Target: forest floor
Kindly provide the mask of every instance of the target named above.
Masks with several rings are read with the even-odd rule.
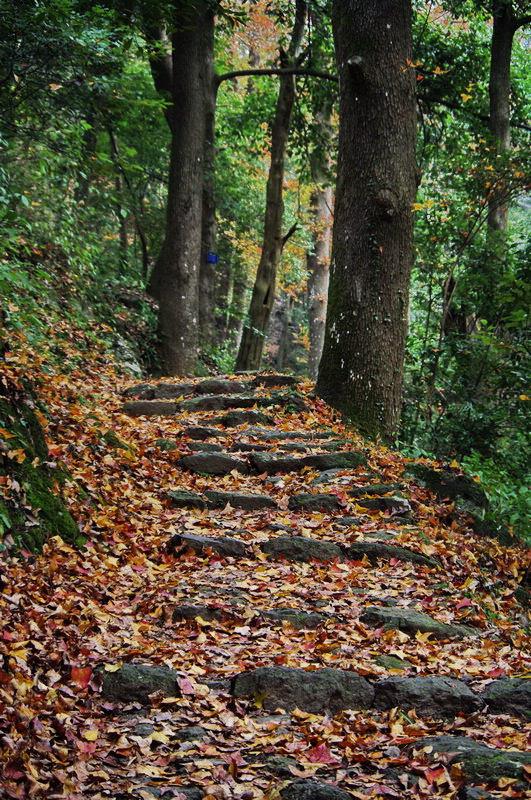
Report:
[[[79,352],[78,366],[62,372],[26,350],[10,357],[13,374],[32,369],[49,412],[48,439],[51,460],[65,463],[70,475],[64,494],[88,542],[80,551],[53,537],[40,555],[5,556],[0,601],[0,729],[3,765],[1,798],[141,798],[331,800],[381,798],[524,798],[531,759],[525,756],[529,691],[525,614],[514,595],[525,564],[522,550],[475,535],[450,504],[403,474],[408,462],[396,452],[369,444],[345,428],[326,405],[312,397],[310,383],[292,387],[264,386],[250,376],[231,377],[245,386],[193,385],[142,390],[144,401],[123,396],[132,385],[90,341]],[[229,418],[234,390],[245,397],[244,424]],[[315,511],[304,497],[294,511],[295,495],[323,494]],[[204,495],[207,491],[259,495],[270,500]],[[64,348],[74,350],[80,343],[65,328]],[[251,510],[234,506],[255,502],[268,506]]]

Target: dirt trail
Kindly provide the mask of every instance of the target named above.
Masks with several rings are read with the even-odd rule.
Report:
[[[0,671],[4,794],[5,798],[126,798],[336,800],[355,798],[455,798],[524,797],[531,758],[526,754],[526,722],[530,717],[523,611],[515,597],[523,553],[472,533],[465,516],[403,472],[407,463],[395,452],[369,445],[339,424],[327,407],[286,376],[239,376],[205,381],[161,382],[123,389],[95,369],[93,375],[79,374],[75,385],[55,384],[49,398],[57,420],[49,433],[52,456],[65,459],[71,474],[66,490],[73,511],[90,539],[81,553],[54,538],[41,556],[6,564],[0,602],[3,665]]]

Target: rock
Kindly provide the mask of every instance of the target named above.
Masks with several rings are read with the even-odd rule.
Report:
[[[195,385],[194,390],[196,394],[237,394],[244,393],[248,387],[247,383],[218,378],[210,378],[202,381]]]
[[[290,757],[273,755],[267,758],[264,765],[266,770],[272,774],[280,778],[291,778],[294,774],[291,770],[301,770],[301,765],[296,760]]]
[[[194,440],[204,440],[208,438],[214,438],[220,436],[223,432],[215,428],[200,426],[190,426],[182,430],[182,435]]]
[[[375,707],[384,710],[398,707],[405,711],[414,708],[419,715],[439,717],[456,716],[459,712],[471,713],[479,708],[480,704],[478,697],[461,681],[445,677],[433,677],[393,677],[377,682],[374,687],[375,691]]]
[[[335,786],[312,779],[303,779],[292,783],[280,791],[280,797],[284,800],[351,800],[351,794]]]
[[[160,693],[165,697],[180,697],[180,692],[177,681],[179,675],[175,671],[163,666],[129,664],[125,664],[116,671],[109,672],[102,669],[102,696],[107,700],[130,703],[135,702],[143,704],[149,704],[151,694]]]
[[[222,610],[213,606],[209,606],[201,604],[194,605],[181,605],[174,608],[172,616],[173,622],[188,621],[192,621],[199,617],[207,621],[218,620],[222,619],[225,616]]]
[[[400,483],[392,483],[388,484],[370,484],[363,486],[357,486],[350,489],[348,494],[352,497],[379,496],[389,494],[392,492],[401,491],[404,487],[404,485]]]
[[[223,475],[228,474],[234,470],[244,474],[248,473],[249,469],[247,463],[242,460],[225,453],[197,453],[197,454],[186,456],[177,461],[177,466],[195,473],[200,473],[212,475]]]
[[[299,471],[307,467],[321,471],[334,468],[355,468],[366,462],[366,458],[363,454],[351,451],[332,453],[310,454],[298,457],[288,456],[282,456],[274,454],[256,453],[251,454],[250,459],[252,466],[260,473],[273,474],[279,472]]]
[[[185,727],[175,732],[179,741],[192,741],[204,739],[208,737],[208,733],[205,729],[200,726],[192,726],[188,727]]]
[[[340,517],[334,520],[334,524],[343,527],[357,527],[371,519],[367,516],[358,517],[348,516],[343,516],[345,517]]]
[[[253,381],[253,385],[258,386],[262,386],[268,388],[282,386],[292,386],[299,382],[295,376],[284,374],[276,374],[264,373],[256,376]]]
[[[266,445],[254,443],[236,443],[229,448],[229,452],[252,452],[250,451],[264,452],[269,450],[269,447]]]
[[[523,778],[526,774],[525,767],[531,765],[531,753],[526,753],[515,751],[500,750],[485,747],[468,751],[452,759],[452,763],[459,763],[463,774],[466,780],[476,782],[495,783],[501,778]]]
[[[370,684],[363,678],[348,671],[326,668],[313,671],[284,667],[262,667],[239,675],[234,679],[232,690],[236,698],[262,698],[264,710],[273,711],[280,707],[290,711],[296,708],[307,712],[320,714],[333,713],[346,709],[365,709],[372,705],[374,692]]]
[[[179,405],[173,401],[155,400],[139,400],[125,403],[122,407],[122,413],[126,414],[133,417],[146,416],[175,416],[179,411]]]
[[[284,442],[279,448],[284,452],[295,452],[304,453],[308,451],[308,445],[303,443],[295,442]]]
[[[347,558],[355,560],[360,560],[365,556],[372,562],[376,562],[378,558],[393,559],[435,567],[440,566],[439,562],[434,559],[427,556],[396,545],[392,545],[381,542],[369,542],[364,541],[352,543],[345,547],[344,551]]]
[[[249,425],[253,424],[270,425],[274,425],[274,418],[260,411],[250,410],[242,410],[240,411],[233,411],[212,420],[215,424],[220,424],[227,428],[237,427],[241,425]]]
[[[325,615],[314,612],[306,612],[291,608],[279,608],[261,612],[261,615],[267,619],[282,622],[287,621],[294,627],[299,630],[306,629],[316,629],[328,619]]]
[[[375,658],[375,662],[377,665],[389,670],[399,670],[404,671],[411,667],[411,663],[406,660],[404,660],[392,655],[380,655]]]
[[[459,754],[473,750],[482,750],[486,748],[484,744],[466,736],[443,735],[422,738],[408,746],[408,751],[420,751],[428,747],[430,758],[438,755],[452,753]]]
[[[198,442],[192,446],[192,450],[195,452],[211,453],[222,452],[223,450],[222,446],[214,443],[202,442]]]
[[[177,384],[165,383],[161,383],[153,386],[153,399],[176,399],[193,393],[195,384],[186,382]]]
[[[187,508],[206,509],[206,502],[204,497],[196,493],[183,490],[173,490],[167,493],[173,504],[173,506],[177,508]]]
[[[332,494],[299,494],[290,497],[288,505],[289,509],[293,511],[305,511],[309,512],[318,511],[324,511],[331,512],[339,510],[342,508],[341,502],[337,496]]]
[[[149,736],[154,732],[155,728],[153,724],[147,723],[137,723],[131,731],[132,735],[139,736],[145,738]]]
[[[256,426],[252,426],[245,431],[245,435],[257,438],[263,438],[272,441],[282,441],[298,439],[303,441],[314,440],[325,440],[334,435],[332,431],[313,432],[299,431],[290,431],[270,430],[272,429]]]
[[[251,511],[254,510],[260,510],[266,508],[276,508],[277,504],[274,499],[266,495],[238,493],[234,492],[229,492],[207,491],[204,496],[207,498],[209,507],[214,508],[224,508],[228,503],[234,508],[238,508]]]
[[[123,396],[129,398],[129,397],[141,399],[153,399],[154,388],[155,388],[153,384],[148,384],[144,383],[130,387],[123,392]]]
[[[389,511],[392,514],[406,514],[411,512],[411,505],[407,499],[395,496],[372,497],[363,499],[357,498],[356,494],[356,505],[369,510]]]
[[[341,474],[344,470],[339,469],[335,469],[325,470],[319,474],[316,478],[311,481],[312,485],[320,485],[328,483],[333,482],[337,475]]]
[[[155,446],[162,450],[166,452],[171,452],[178,449],[177,443],[168,439],[160,438],[155,440]]]
[[[480,508],[488,508],[488,499],[482,487],[467,475],[461,475],[449,469],[437,469],[424,464],[415,463],[407,465],[406,474],[412,476],[434,492],[442,500],[447,499],[451,500],[462,499]]]
[[[431,633],[437,638],[441,639],[460,638],[471,638],[478,635],[478,631],[468,626],[439,622],[428,615],[412,609],[399,607],[376,607],[366,608],[360,617],[360,621],[367,625],[389,629],[399,630],[413,635],[418,632],[425,633]]]
[[[323,561],[328,561],[342,558],[342,553],[341,548],[332,542],[318,540],[306,537],[294,536],[280,536],[261,544],[260,549],[265,553],[276,558],[283,557],[289,560],[296,561],[307,562],[313,559]]]
[[[181,406],[182,410],[191,412],[200,411],[222,411],[236,408],[251,408],[259,402],[259,399],[254,396],[242,395],[218,395],[214,394],[195,397],[182,401]]]
[[[190,549],[194,550],[198,553],[204,553],[207,549],[224,556],[238,558],[246,557],[248,553],[247,545],[242,541],[228,537],[213,538],[205,537],[189,534],[176,534],[170,539],[169,546],[170,553],[180,549]]]
[[[481,700],[487,703],[489,712],[519,716],[531,721],[531,683],[529,679],[517,678],[506,678],[493,681],[480,695]]]
[[[461,792],[459,796],[460,800],[499,800],[493,794],[482,789],[477,787],[464,787]]]

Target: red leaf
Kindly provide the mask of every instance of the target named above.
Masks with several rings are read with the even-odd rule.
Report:
[[[92,668],[90,667],[81,668],[73,667],[71,671],[71,679],[79,688],[86,689],[90,682],[92,675]]]
[[[195,694],[195,688],[191,681],[186,677],[184,678],[179,678],[177,682],[181,691],[183,695],[190,695]]]
[[[331,753],[327,746],[323,743],[311,749],[307,753],[307,759],[312,763],[334,764],[339,763],[337,758]]]

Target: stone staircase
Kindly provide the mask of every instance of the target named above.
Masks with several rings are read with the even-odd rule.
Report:
[[[448,565],[418,527],[420,510],[408,491],[411,480],[392,481],[380,471],[371,451],[307,419],[313,402],[290,376],[266,374],[185,382],[143,384],[128,391],[121,412],[137,419],[170,418],[175,430],[153,444],[173,459],[175,485],[163,498],[175,519],[165,555],[182,579],[178,594],[164,615],[165,624],[190,629],[190,655],[185,671],[194,665],[194,649],[206,630],[219,631],[225,642],[209,672],[197,667],[198,697],[227,698],[234,716],[251,715],[245,759],[258,759],[270,787],[263,796],[285,800],[346,800],[353,797],[457,797],[475,800],[498,797],[499,786],[510,785],[513,797],[524,797],[526,776],[531,772],[531,756],[525,752],[484,745],[480,737],[460,735],[500,714],[525,722],[531,719],[529,681],[519,676],[480,680],[466,674],[466,658],[458,678],[445,668],[438,674],[424,657],[414,664],[404,655],[380,654],[378,644],[394,631],[423,650],[426,642],[437,642],[449,652],[457,642],[466,642],[479,659],[483,642],[503,641],[494,621],[483,627],[426,611],[421,600],[449,581]],[[289,758],[275,754],[275,742],[297,726],[300,717],[330,726],[343,712],[358,720],[360,738],[387,713],[398,731],[387,743],[391,753],[381,774],[380,794],[363,780],[359,757],[337,727],[337,747],[344,754],[341,764],[325,759],[310,777],[297,758],[300,748]],[[101,671],[102,697],[119,717],[121,705],[130,715],[177,697],[193,705],[193,696],[180,671],[140,658]],[[122,797],[204,798],[204,787],[186,782],[187,765],[209,750],[209,727],[194,726],[176,733],[183,746],[179,782],[163,786],[139,778],[137,788]],[[240,638],[270,636],[276,643],[284,633],[288,655],[292,636],[309,637],[306,663],[299,667],[285,665],[280,643],[272,647],[270,663],[253,663]],[[409,773],[404,765],[410,762],[444,764],[449,776],[453,764],[460,764],[455,793],[437,794],[433,783],[423,788],[422,770]],[[366,588],[363,577],[380,568],[394,589],[392,598]],[[319,648],[319,631],[336,630],[343,658],[333,659]],[[238,782],[239,766],[231,765],[235,796],[247,800],[257,796]],[[340,590],[344,608],[337,612],[331,599]],[[227,738],[240,725],[227,715]],[[149,734],[156,730],[156,722],[138,722]],[[449,733],[433,737],[434,722]],[[359,786],[354,790],[352,775],[360,773]],[[194,574],[194,595],[186,581]]]

